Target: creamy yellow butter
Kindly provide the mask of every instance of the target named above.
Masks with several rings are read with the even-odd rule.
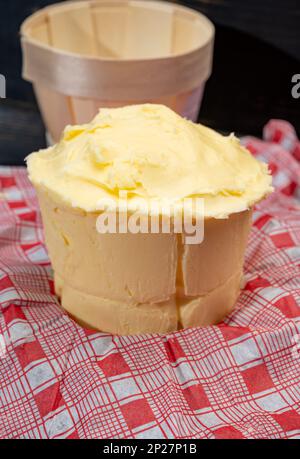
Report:
[[[272,190],[271,178],[266,165],[256,160],[240,143],[234,135],[223,136],[204,126],[184,119],[165,106],[146,104],[113,109],[102,109],[91,123],[79,126],[66,127],[60,142],[53,147],[31,154],[27,159],[30,180],[36,185],[61,200],[67,205],[90,212],[99,210],[101,201],[106,197],[118,198],[120,191],[128,191],[130,199],[144,198],[149,199],[165,198],[173,202],[180,202],[187,197],[203,197],[205,201],[205,216],[220,218],[248,209]]]
[[[168,333],[183,327],[202,326],[217,323],[232,309],[239,294],[243,269],[244,255],[251,223],[252,205],[271,191],[271,178],[266,165],[259,162],[245,149],[233,135],[225,137],[201,125],[197,125],[182,118],[164,106],[147,104],[116,109],[103,109],[90,124],[66,128],[58,145],[30,155],[27,159],[29,174],[38,194],[44,226],[46,243],[54,272],[55,289],[63,307],[80,323],[103,331],[121,334],[150,333]],[[207,217],[204,222],[204,239],[201,244],[188,244],[186,239],[173,232],[103,234],[96,231],[97,220],[105,198],[118,199],[120,191],[126,191],[133,208],[139,203],[138,210],[144,210],[143,203],[153,200],[167,201],[181,206],[186,197],[204,197],[204,210]]]

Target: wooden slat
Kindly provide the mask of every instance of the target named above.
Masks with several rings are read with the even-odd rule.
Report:
[[[74,119],[76,124],[84,124],[90,122],[98,112],[98,108],[96,103],[95,101],[90,99],[76,98],[72,98],[72,103]]]
[[[55,9],[49,11],[49,24],[51,37],[53,46],[66,51],[78,53],[85,55],[96,55],[97,53],[95,37],[90,5],[87,2],[87,5],[80,5],[76,7],[63,9]]]
[[[172,54],[179,54],[183,53],[192,48],[199,46],[203,40],[203,36],[201,35],[201,25],[196,21],[191,19],[187,16],[180,14],[176,13],[174,14],[173,27]],[[205,33],[204,37],[206,37]]]
[[[148,8],[146,2],[140,5],[135,4],[129,7],[126,28],[126,34],[124,48],[124,58],[151,58],[170,55],[172,42],[172,33],[173,9],[168,5],[163,5],[152,10]]]
[[[93,8],[93,14],[94,28],[95,32],[97,51],[98,55],[102,57],[119,58],[123,58],[124,49],[125,31],[128,13],[128,9],[123,7],[119,7],[109,7]]]
[[[60,141],[59,140],[63,129],[66,125],[75,123],[74,116],[72,112],[72,107],[70,103],[70,99],[66,96],[59,94],[44,87],[39,85],[34,86],[35,91],[43,118],[49,132],[54,142]]]
[[[48,25],[48,21],[45,20],[45,22],[40,24],[33,27],[30,34],[32,38],[33,38],[44,44],[50,45],[51,43]]]

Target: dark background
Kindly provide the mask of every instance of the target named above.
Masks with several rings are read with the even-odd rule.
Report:
[[[207,85],[199,120],[213,128],[225,131],[234,131],[240,134],[248,134],[261,135],[263,125],[271,118],[283,118],[293,123],[299,134],[300,128],[300,99],[293,99],[291,95],[291,76],[300,72],[300,0],[196,0],[178,2],[199,10],[208,16],[216,25],[216,36],[213,74]],[[7,99],[0,99],[0,164],[22,164],[25,155],[45,145],[43,124],[38,111],[31,85],[21,80],[21,54],[19,40],[19,27],[23,20],[35,10],[49,4],[57,2],[44,0],[0,0],[0,72],[7,77]]]

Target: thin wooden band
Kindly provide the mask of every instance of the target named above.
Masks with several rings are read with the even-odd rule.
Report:
[[[23,62],[23,78],[29,81],[47,86],[55,91],[72,96],[90,98],[96,98],[105,94],[105,98],[111,100],[134,99],[139,100],[184,92],[195,88],[208,79],[211,72],[213,43],[209,42],[205,47],[184,55],[157,59],[135,60],[103,60],[99,58],[82,57],[41,46],[22,36]]]

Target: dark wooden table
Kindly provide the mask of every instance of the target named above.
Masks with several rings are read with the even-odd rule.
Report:
[[[3,98],[0,102],[0,164],[7,165],[24,164],[24,157],[33,151],[45,146],[45,141],[44,126],[36,106],[32,104],[23,102],[18,102]]]

